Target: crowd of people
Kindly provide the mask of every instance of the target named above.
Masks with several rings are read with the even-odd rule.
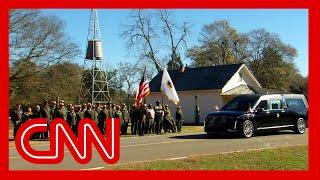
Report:
[[[112,103],[100,104],[101,103],[94,104],[88,103],[82,104],[69,104],[66,108],[65,103],[62,99],[57,104],[54,100],[49,103],[49,101],[45,100],[42,106],[36,104],[34,108],[28,107],[24,112],[19,103],[10,113],[10,117],[14,130],[13,134],[14,136],[21,125],[30,119],[39,118],[44,118],[48,120],[48,127],[52,121],[57,118],[61,118],[65,120],[76,136],[77,134],[78,125],[81,119],[88,118],[93,120],[97,125],[102,134],[105,134],[105,118],[120,118],[120,129],[121,135],[126,135],[128,130],[129,125],[131,125],[131,134],[143,136],[145,134],[161,134],[169,132],[181,132],[182,120],[183,122],[181,107],[177,106],[174,119],[168,105],[163,105],[157,100],[155,107],[150,104],[132,105],[130,112],[127,108],[126,104],[117,105]],[[44,139],[49,137],[49,131],[47,132],[39,133],[35,134],[33,138]]]

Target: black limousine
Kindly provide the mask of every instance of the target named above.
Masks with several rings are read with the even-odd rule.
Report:
[[[307,126],[308,112],[308,104],[306,98],[301,94],[272,94],[264,95],[255,94],[251,95],[240,95],[234,98],[222,107],[220,111],[209,113],[204,122],[204,129],[207,134],[211,135],[218,132],[236,132],[247,138],[253,136],[256,131],[263,130],[275,130],[290,129],[297,133],[303,134]]]

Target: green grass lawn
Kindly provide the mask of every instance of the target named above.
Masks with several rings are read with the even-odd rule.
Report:
[[[182,126],[182,132],[185,133],[193,133],[200,132],[204,132],[204,128],[203,125],[201,126]]]
[[[107,169],[120,170],[308,170],[308,146],[304,145],[300,146],[283,147],[272,149],[256,150],[241,152],[236,152],[232,153],[190,157],[185,159],[178,160],[156,161],[150,162],[119,165],[108,166]]]

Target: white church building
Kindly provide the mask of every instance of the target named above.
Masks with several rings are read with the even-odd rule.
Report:
[[[187,68],[183,71],[179,70],[168,71],[178,94],[180,100],[179,104],[182,108],[184,123],[203,123],[206,114],[212,111],[214,106],[216,105],[221,108],[224,104],[237,95],[244,94],[251,94],[258,93],[263,89],[257,80],[247,67],[243,64],[231,64],[229,65],[211,66],[205,67]],[[168,101],[168,99],[161,93],[160,87],[162,76],[162,72],[154,77],[149,83],[150,93],[146,98],[146,104],[153,104],[158,100],[164,104],[168,104],[173,116],[175,115],[176,105]],[[196,122],[196,105],[199,109],[200,117],[198,122]]]

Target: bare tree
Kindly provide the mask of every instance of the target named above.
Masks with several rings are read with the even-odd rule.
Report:
[[[171,57],[170,63],[172,64],[172,69],[176,69],[178,67],[174,67],[180,63],[176,62],[180,59],[177,58],[179,57],[178,50],[181,45],[183,45],[186,49],[187,47],[186,38],[190,31],[190,28],[187,21],[184,21],[182,25],[179,27],[173,20],[173,18],[172,11],[164,10],[159,10],[158,12],[158,16],[163,25],[163,31],[164,35],[168,36],[169,38],[171,53],[170,57]]]
[[[127,92],[128,94],[132,94],[133,92],[134,84],[136,84],[140,80],[138,75],[140,75],[140,71],[141,69],[136,66],[137,65],[132,63],[126,62],[120,62],[118,65],[118,70],[120,78],[124,82],[126,83]]]
[[[50,67],[50,65],[59,63],[64,60],[71,59],[79,55],[79,48],[64,32],[64,25],[62,20],[54,16],[43,15],[40,11],[36,10],[14,9],[10,11],[9,39],[10,57],[10,80],[18,80],[31,75],[36,74]],[[37,64],[37,68],[32,71],[25,71],[20,68],[14,68],[18,63],[21,67],[22,63],[26,66],[31,63]]]
[[[128,48],[131,48],[135,46],[141,51],[143,52],[141,54],[143,58],[144,57],[148,58],[153,61],[154,64],[157,70],[160,72],[162,68],[161,67],[158,62],[156,55],[156,50],[154,46],[155,40],[157,36],[155,29],[151,21],[151,15],[146,11],[141,10],[139,9],[140,10],[135,10],[131,12],[131,16],[129,17],[132,21],[132,24],[126,25],[126,30],[121,33],[120,36],[125,39],[127,40],[127,44]]]
[[[183,44],[186,48],[186,38],[189,33],[189,27],[186,21],[179,27],[173,19],[172,12],[165,10],[159,10],[155,12],[144,10],[134,10],[129,18],[133,22],[126,26],[124,31],[120,34],[122,38],[126,39],[128,48],[132,49],[135,46],[141,55],[140,59],[146,58],[151,60],[159,73],[162,69],[161,64],[165,65],[167,63],[162,63],[165,58],[160,56],[159,49],[163,52],[168,46],[170,49],[168,54],[170,57],[170,61],[176,62],[179,50]]]

